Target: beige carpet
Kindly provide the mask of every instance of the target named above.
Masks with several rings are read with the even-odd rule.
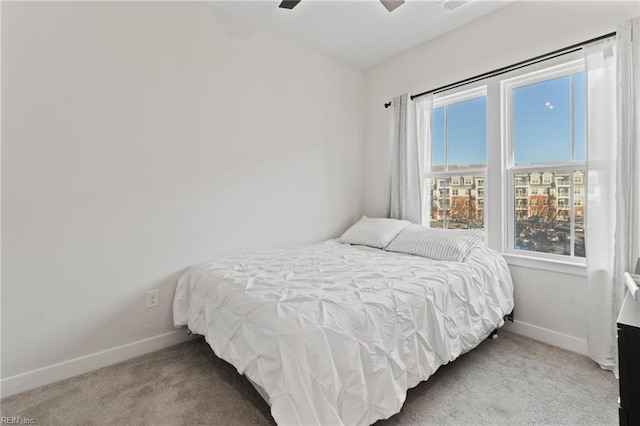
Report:
[[[588,358],[516,335],[501,331],[499,339],[485,341],[480,346],[451,364],[442,367],[427,381],[408,392],[407,400],[401,412],[377,424],[490,425],[517,425],[550,424],[589,425],[617,424],[617,405],[618,383],[610,372],[603,371]],[[216,357],[202,338],[119,364],[4,399],[0,407],[1,415],[31,418],[40,425],[260,425],[274,423],[267,405],[249,383],[228,364]]]

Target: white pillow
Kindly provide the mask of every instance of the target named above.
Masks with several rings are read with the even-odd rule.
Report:
[[[404,228],[385,250],[389,251],[405,253],[442,261],[464,261],[471,251],[471,250],[484,244],[484,231],[475,229],[469,230],[456,230],[429,228],[418,225],[411,225]]]
[[[401,230],[411,224],[408,221],[382,218],[370,218],[363,216],[360,220],[350,227],[337,241],[343,243],[347,243],[355,245],[362,245],[384,249],[398,234]]]

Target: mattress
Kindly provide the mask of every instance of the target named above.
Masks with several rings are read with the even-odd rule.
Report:
[[[191,267],[179,280],[174,301],[174,324],[202,335],[217,355],[231,364],[266,393],[273,417],[278,424],[310,425],[369,424],[399,412],[405,400],[407,390],[427,379],[440,367],[475,347],[495,329],[503,325],[503,317],[513,309],[513,285],[506,263],[499,253],[487,248],[475,248],[465,262],[443,262],[405,254],[327,241],[319,244],[226,257]]]

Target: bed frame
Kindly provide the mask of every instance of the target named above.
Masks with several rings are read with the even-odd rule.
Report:
[[[267,394],[262,387],[245,375],[244,376],[268,405],[271,406],[269,398]],[[512,310],[510,313],[504,316],[504,320],[507,321],[513,322],[514,311]],[[494,329],[496,330],[492,331],[488,338],[493,339],[498,339],[498,329]],[[196,335],[187,327],[186,329],[187,335]],[[639,260],[639,266],[640,264],[640,258]]]

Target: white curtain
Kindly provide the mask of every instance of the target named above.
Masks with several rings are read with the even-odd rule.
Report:
[[[617,124],[618,138],[617,142],[618,162],[616,208],[619,213],[615,235],[616,245],[614,272],[615,283],[623,283],[623,272],[633,272],[637,260],[640,255],[640,18],[636,18],[621,23],[617,30],[617,83],[618,111]],[[624,286],[620,285],[614,295],[614,314],[617,316],[624,292]]]
[[[624,293],[623,272],[632,270],[632,262],[639,254],[638,240],[639,226],[638,193],[640,189],[638,174],[640,163],[638,156],[638,83],[638,43],[633,46],[631,32],[638,40],[638,19],[621,23],[616,37],[587,46],[584,50],[586,67],[587,95],[587,173],[586,248],[587,260],[588,326],[587,341],[591,357],[603,368],[613,370],[617,375],[617,346],[615,330],[615,322]]]
[[[615,370],[612,301],[614,282],[614,236],[616,224],[615,181],[615,168],[617,155],[616,140],[616,74],[615,39],[609,39],[584,48],[587,86],[587,189],[586,232],[585,239],[587,262],[588,307],[589,311],[587,341],[591,357],[604,368]]]
[[[431,197],[431,180],[425,178],[430,176],[431,170],[431,124],[432,118],[433,94],[427,94],[416,99],[417,133],[417,137],[420,148],[423,152],[420,158],[423,166],[423,176],[421,177],[423,185],[422,216],[422,224],[426,226],[430,226],[431,207],[432,202]]]
[[[405,220],[418,224],[422,223],[423,170],[422,158],[425,146],[418,140],[417,133],[416,106],[407,93],[393,99],[391,103],[392,113],[392,119],[390,147],[391,170],[390,177],[390,203],[389,218]]]

